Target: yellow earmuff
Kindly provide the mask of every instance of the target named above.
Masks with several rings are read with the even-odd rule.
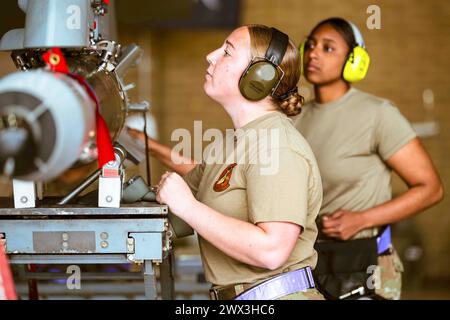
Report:
[[[350,21],[346,20],[349,25],[351,26],[355,40],[357,45],[352,49],[346,61],[344,66],[342,75],[344,80],[353,83],[360,81],[364,79],[367,73],[370,63],[370,58],[369,54],[365,48],[364,40],[361,33],[357,27]],[[304,75],[304,68],[303,64],[305,47],[305,42],[302,42],[299,47],[300,58],[300,66],[301,74]]]
[[[351,21],[347,21],[350,26],[351,26],[357,46],[352,49],[348,57],[343,70],[343,76],[344,80],[352,83],[357,82],[364,79],[367,73],[370,63],[370,57],[368,53],[365,48],[364,40],[361,33],[357,27]]]
[[[300,62],[300,72],[303,77],[304,73],[304,55],[305,45],[305,41],[302,41],[299,46]]]

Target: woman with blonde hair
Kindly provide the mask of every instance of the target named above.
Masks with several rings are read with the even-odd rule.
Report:
[[[173,160],[165,148],[167,163],[179,172],[188,171],[183,177],[173,172],[164,174],[158,185],[157,200],[168,205],[172,212],[187,223],[197,232],[206,279],[212,283],[211,295],[212,299],[235,299],[239,300],[260,299],[324,299],[316,289],[310,272],[315,266],[317,257],[313,247],[317,234],[315,220],[321,204],[322,190],[320,175],[311,149],[288,117],[300,113],[302,99],[297,90],[297,84],[300,76],[298,51],[287,35],[276,29],[260,25],[251,25],[238,28],[232,32],[218,49],[207,55],[208,66],[205,79],[204,90],[209,97],[221,104],[231,118],[236,132],[234,150],[225,150],[220,155],[208,152],[202,163],[195,166],[189,164],[181,168],[173,165]],[[269,163],[260,161],[260,154],[270,155]],[[164,157],[164,152],[159,152],[152,146],[153,151],[160,159]],[[258,140],[254,143],[246,143],[255,133]],[[274,133],[269,136],[260,132]],[[213,142],[214,150],[219,150]],[[216,159],[226,159],[222,163]],[[272,170],[267,171],[267,164]]]

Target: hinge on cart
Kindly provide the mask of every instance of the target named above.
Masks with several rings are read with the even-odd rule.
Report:
[[[132,237],[128,237],[127,240],[127,259],[128,261],[136,263],[137,262],[135,258],[135,239]]]
[[[129,237],[127,239],[127,253],[134,253],[135,251],[135,243],[134,238],[130,237]]]

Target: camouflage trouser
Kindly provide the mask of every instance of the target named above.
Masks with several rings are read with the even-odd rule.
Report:
[[[386,299],[395,300],[399,300],[401,295],[401,274],[404,270],[403,265],[395,249],[391,254],[378,257],[379,274],[379,279],[378,279],[380,286],[375,291],[376,294]]]
[[[316,289],[307,289],[306,291],[302,291],[298,292],[285,296],[282,297],[276,300],[325,300],[325,299],[321,293]]]

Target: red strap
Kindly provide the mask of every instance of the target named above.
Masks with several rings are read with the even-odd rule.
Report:
[[[98,164],[99,168],[101,168],[110,161],[115,161],[115,156],[113,147],[111,139],[107,125],[104,119],[99,112],[100,108],[99,102],[97,97],[94,91],[84,78],[79,75],[73,74],[67,74],[71,77],[79,82],[86,90],[91,99],[93,100],[96,106],[96,118],[97,134],[96,138],[98,153]]]
[[[58,72],[66,74],[80,83],[86,90],[91,99],[93,100],[96,106],[96,123],[97,133],[96,138],[98,153],[98,166],[100,168],[110,161],[115,161],[115,156],[113,146],[107,125],[100,112],[100,104],[94,90],[93,90],[82,76],[74,74],[70,74],[65,58],[62,52],[59,48],[53,48],[44,53],[43,59],[53,72]]]
[[[0,300],[17,300],[17,295],[16,293],[12,275],[9,265],[8,260],[4,251],[3,244],[0,243]]]

